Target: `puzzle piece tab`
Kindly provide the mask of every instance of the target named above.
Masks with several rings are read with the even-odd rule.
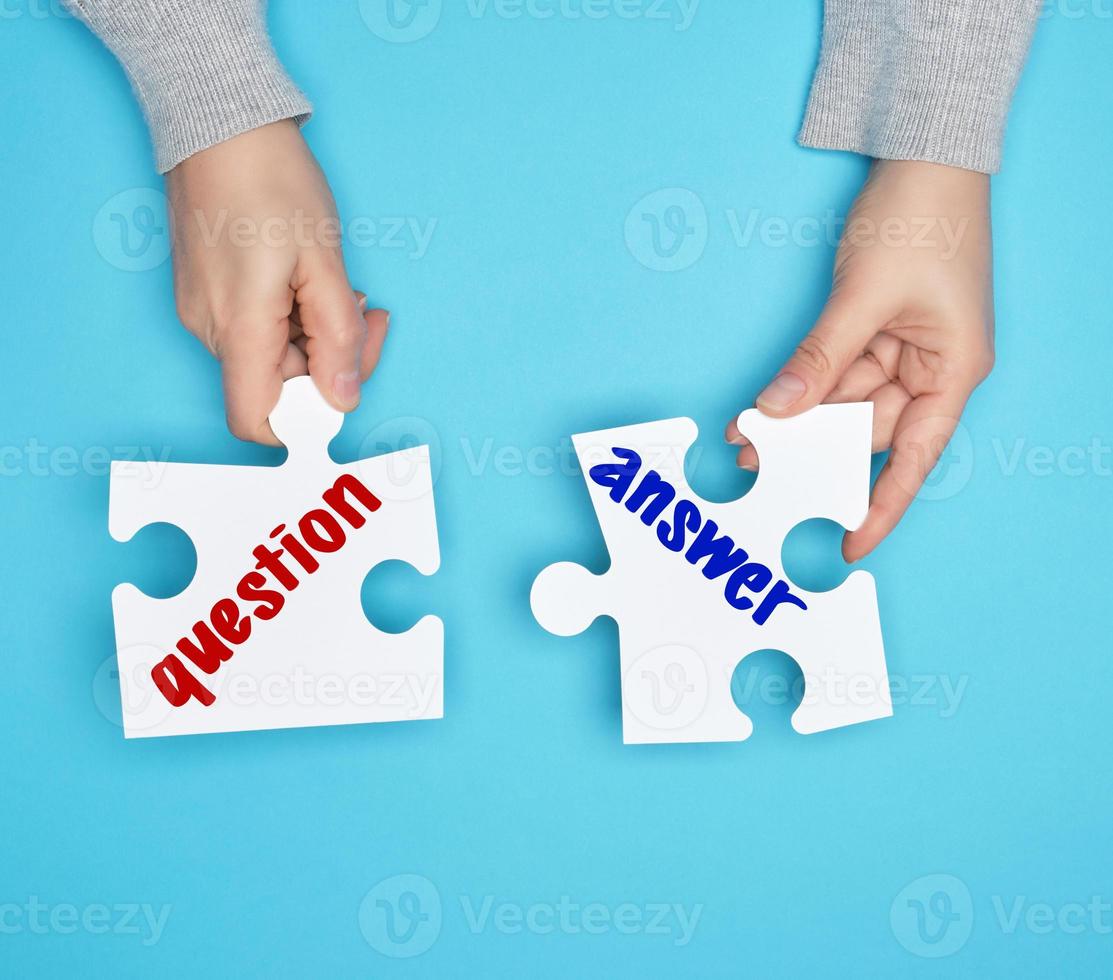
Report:
[[[542,627],[562,637],[583,632],[598,616],[612,616],[619,626],[624,736],[625,743],[740,741],[752,734],[752,723],[733,701],[730,688],[735,667],[751,652],[778,649],[795,659],[806,677],[803,698],[791,721],[798,732],[811,733],[892,715],[874,580],[868,572],[856,570],[835,590],[815,594],[795,587],[783,572],[781,553],[786,534],[806,519],[828,518],[851,530],[860,526],[868,510],[872,408],[870,404],[823,405],[793,419],[774,420],[753,409],[740,414],[738,426],[759,452],[760,471],[753,489],[741,499],[723,504],[706,502],[693,493],[684,475],[684,459],[698,433],[693,421],[682,418],[575,435],[573,441],[612,562],[609,571],[598,576],[571,562],[551,565],[538,576],[531,591],[531,608]]]
[[[342,415],[327,405],[308,376],[287,381],[270,422],[290,453],[280,467],[114,462],[110,487],[109,531],[122,542],[155,521],[176,524],[191,537],[197,554],[197,571],[186,590],[168,599],[153,599],[127,583],[116,587],[112,597],[125,734],[127,738],[435,718],[443,715],[443,624],[429,615],[404,634],[383,633],[368,622],[361,609],[361,584],[374,565],[393,559],[405,561],[427,576],[438,570],[439,553],[428,447],[421,446],[344,465],[333,463],[326,447],[342,424]]]

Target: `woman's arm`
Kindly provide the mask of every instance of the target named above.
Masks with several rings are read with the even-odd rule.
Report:
[[[1040,0],[826,0],[821,55],[799,141],[805,146],[858,152],[878,159],[926,161],[986,173],[999,171],[1005,123],[1011,99],[1027,54],[1041,6]]]
[[[873,450],[891,453],[875,485],[866,522],[844,538],[843,552],[849,562],[867,555],[899,522],[947,445],[971,393],[989,373],[995,356],[989,173],[998,170],[1007,111],[1040,8],[1039,0],[827,0],[822,54],[800,140],[804,145],[859,152],[877,158],[849,216],[836,257],[832,292],[818,322],[756,401],[759,409],[775,417],[790,417],[823,402],[870,401],[874,406]],[[726,438],[740,447],[738,465],[757,469],[759,458],[732,421]]]
[[[307,120],[312,106],[288,76],[275,56],[266,28],[266,3],[256,0],[65,0],[67,7],[88,24],[118,58],[129,77],[146,116],[154,143],[157,169],[163,174],[191,155],[246,131],[283,119]]]
[[[268,419],[286,377],[309,373],[325,398],[336,408],[348,412],[358,405],[361,385],[374,369],[386,334],[387,312],[367,309],[366,297],[351,288],[344,264],[336,208],[328,183],[296,125],[308,117],[311,106],[278,63],[265,28],[265,0],[66,0],[115,53],[130,77],[150,125],[158,169],[166,174],[174,237],[175,292],[180,319],[221,362],[229,429],[241,439],[275,443]]]

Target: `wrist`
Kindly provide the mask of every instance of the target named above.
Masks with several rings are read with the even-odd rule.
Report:
[[[291,118],[267,123],[247,130],[215,144],[201,149],[182,160],[165,175],[169,184],[192,181],[210,176],[224,179],[237,176],[237,171],[244,171],[243,176],[251,182],[259,183],[267,179],[266,164],[291,159],[291,153],[306,148],[297,120]]]
[[[969,205],[980,200],[989,200],[990,176],[981,172],[942,164],[913,160],[895,160],[879,159],[874,161],[868,182],[900,189],[920,197],[941,202],[952,201]]]

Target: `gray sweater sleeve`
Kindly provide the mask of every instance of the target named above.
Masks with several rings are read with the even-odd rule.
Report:
[[[854,151],[878,158],[927,161],[989,173],[999,171],[1006,116],[1041,7],[1041,0],[825,0],[822,51],[799,141],[804,146]]]
[[[158,170],[163,173],[203,149],[259,126],[285,119],[306,120],[311,112],[310,103],[292,82],[276,58],[266,30],[266,0],[65,0],[67,6],[90,26],[112,50],[127,71],[145,114],[152,134]]]

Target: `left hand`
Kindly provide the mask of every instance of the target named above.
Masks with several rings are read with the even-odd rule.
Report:
[[[874,403],[873,452],[892,451],[873,489],[869,511],[862,527],[845,535],[842,554],[850,563],[867,555],[899,522],[949,441],[972,390],[989,374],[993,364],[992,258],[988,175],[940,165],[908,161],[876,161],[850,213],[837,254],[832,292],[819,320],[777,376],[757,398],[757,408],[771,417],[792,417],[821,403],[867,401]],[[739,446],[738,464],[756,470],[757,454],[731,421],[726,439]]]
[[[229,430],[240,439],[278,444],[267,418],[279,399],[284,379],[309,373],[325,400],[339,411],[353,411],[360,401],[360,387],[377,365],[388,327],[388,311],[368,308],[365,295],[352,289],[344,266],[339,219],[328,183],[295,122],[287,120],[248,131],[187,158],[166,176],[173,220],[175,293],[181,321],[221,362]]]

